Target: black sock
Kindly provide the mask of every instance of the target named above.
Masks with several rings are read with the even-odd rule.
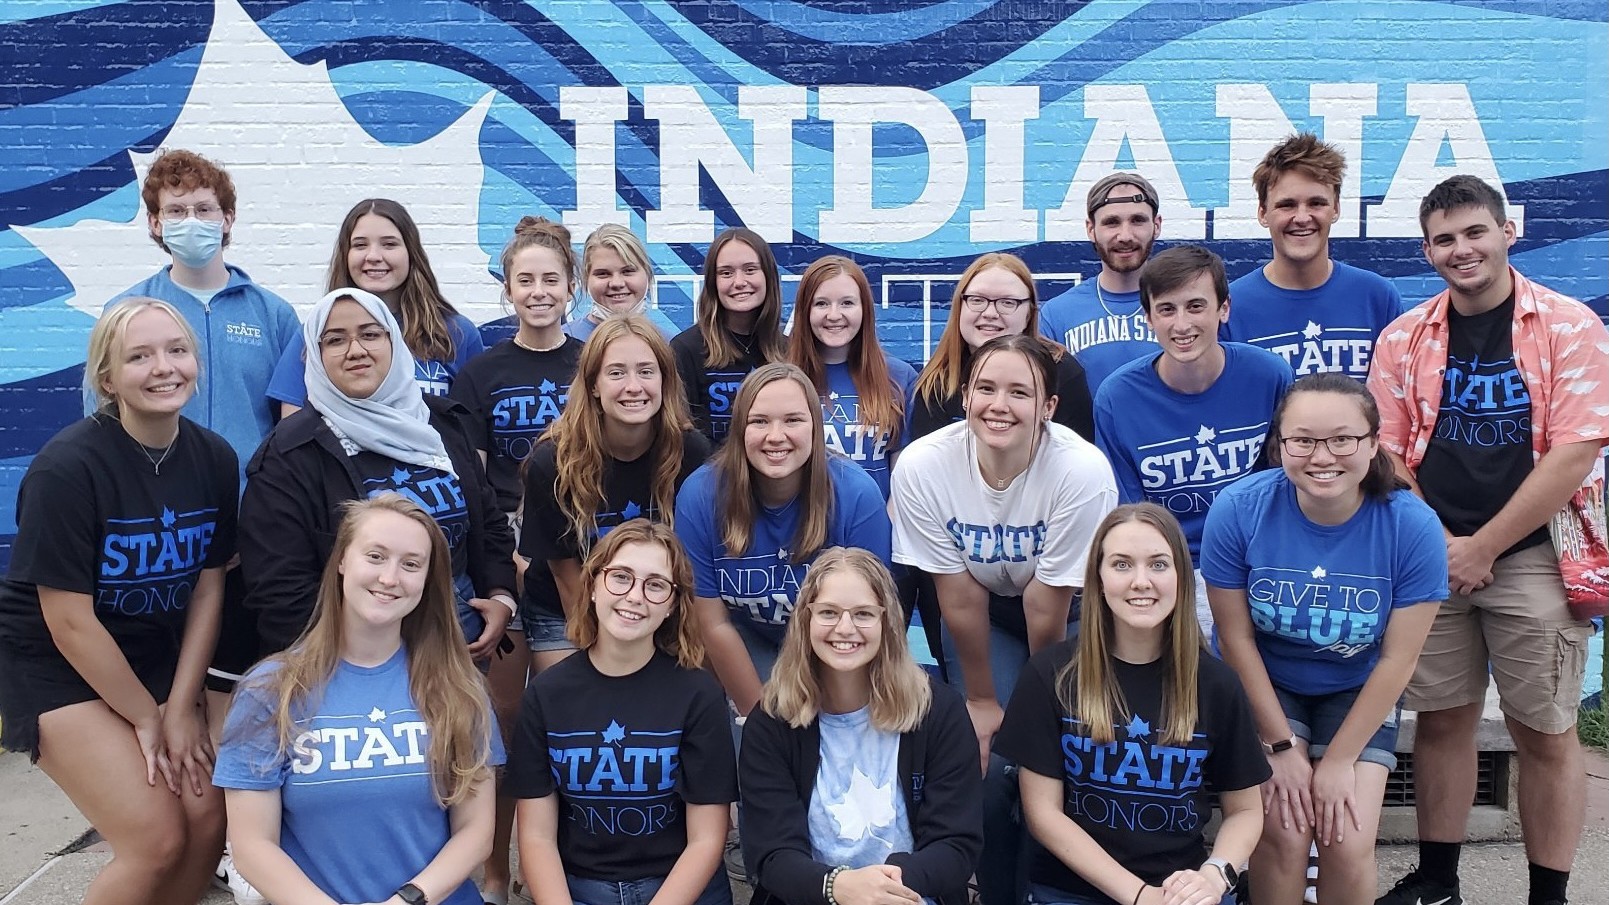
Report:
[[[1437,884],[1456,888],[1458,884],[1458,865],[1461,849],[1461,843],[1420,841],[1419,846],[1420,858],[1418,872],[1425,878]]]
[[[1566,899],[1567,884],[1570,876],[1568,871],[1560,871],[1529,863],[1530,888],[1529,905],[1549,905],[1549,903],[1564,903]]]

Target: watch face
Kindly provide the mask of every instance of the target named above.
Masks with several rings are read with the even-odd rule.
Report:
[[[413,884],[410,883],[403,886],[397,890],[396,895],[409,905],[427,905],[428,901],[426,896],[423,891]]]

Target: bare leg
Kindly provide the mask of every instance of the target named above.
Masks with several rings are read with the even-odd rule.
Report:
[[[1477,786],[1478,770],[1475,735],[1482,708],[1481,702],[1443,710],[1418,712],[1414,747],[1414,764],[1429,768],[1414,770],[1416,809],[1419,837],[1422,841],[1460,843],[1465,841],[1467,823]]]
[[[1518,751],[1518,807],[1528,860],[1543,867],[1568,872],[1572,866],[1585,820],[1585,797],[1582,792],[1585,768],[1575,727],[1558,734],[1539,733],[1509,718],[1507,724]]]
[[[1359,761],[1354,766],[1354,795],[1362,828],[1361,832],[1348,824],[1340,842],[1319,846],[1318,899],[1326,905],[1372,905],[1377,895],[1377,872],[1375,848],[1384,793],[1389,773],[1383,765]]]
[[[509,637],[514,643],[514,651],[502,656],[494,656],[488,676],[491,698],[499,723],[506,751],[511,749],[514,728],[517,723],[531,657],[522,632],[509,631]],[[510,888],[510,848],[515,810],[515,800],[499,793],[496,800],[496,813],[492,851],[483,866],[482,894],[489,899],[507,895]],[[500,788],[503,778],[500,770],[498,780]]]

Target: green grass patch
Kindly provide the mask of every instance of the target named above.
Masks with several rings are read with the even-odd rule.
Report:
[[[1580,740],[1585,745],[1601,749],[1609,749],[1609,713],[1601,707],[1595,708],[1581,708],[1577,727]],[[1609,695],[1605,695],[1601,700],[1609,701]]]

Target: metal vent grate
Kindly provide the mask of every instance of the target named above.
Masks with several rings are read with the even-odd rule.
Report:
[[[1508,772],[1511,752],[1480,751],[1478,755],[1477,787],[1474,804],[1478,806],[1487,805],[1507,806]],[[1413,786],[1414,756],[1410,753],[1398,753],[1398,768],[1390,774],[1385,791],[1383,805],[1387,807],[1401,806],[1412,807],[1415,803]]]

